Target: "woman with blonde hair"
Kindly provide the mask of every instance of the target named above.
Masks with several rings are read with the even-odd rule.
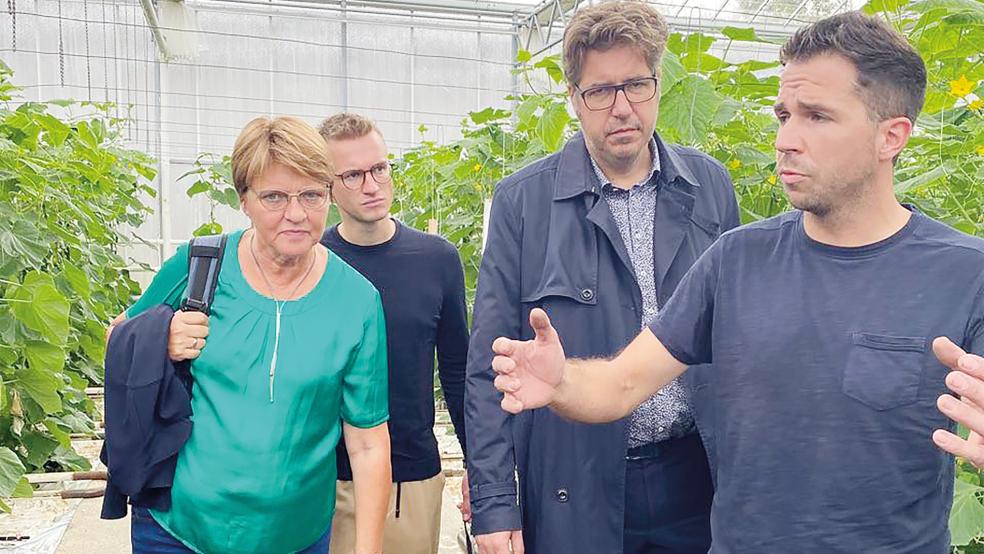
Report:
[[[244,212],[253,225],[229,234],[210,315],[179,310],[171,320],[168,348],[172,360],[191,360],[193,429],[177,458],[169,511],[134,507],[131,538],[134,553],[224,552],[259,553],[327,553],[335,496],[335,446],[344,433],[356,485],[356,552],[379,553],[390,484],[385,329],[379,294],[360,274],[319,244],[325,225],[334,171],[326,156],[325,143],[315,129],[295,117],[257,118],[246,125],[235,143],[232,159],[233,180]],[[131,317],[162,303],[179,308],[188,283],[188,245],[166,261],[146,291],[125,315]]]

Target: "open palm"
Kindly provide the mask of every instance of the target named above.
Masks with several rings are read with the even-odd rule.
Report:
[[[552,402],[562,380],[566,359],[560,340],[547,315],[542,309],[536,308],[530,312],[530,324],[536,336],[532,340],[522,341],[501,337],[493,343],[493,350],[496,354],[492,362],[492,367],[498,374],[494,382],[495,388],[504,393],[501,405],[505,411],[515,414],[525,410],[546,406]]]

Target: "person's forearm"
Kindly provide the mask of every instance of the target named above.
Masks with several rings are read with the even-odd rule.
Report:
[[[581,360],[569,359],[565,365],[563,376],[555,397],[549,407],[564,417],[587,423],[604,423],[614,421],[628,415],[644,401],[683,372],[687,367],[673,358],[654,335],[646,329],[625,350],[612,360],[598,359]]]
[[[612,360],[598,359],[590,359],[584,360],[572,359],[567,361],[562,382],[558,388],[555,400],[550,404],[550,408],[559,414],[570,419],[587,423],[604,423],[614,421],[630,414],[636,405],[632,403],[632,384],[617,372]]]
[[[355,497],[355,554],[382,554],[383,534],[392,482],[390,456],[388,443],[379,447],[371,447],[357,453],[350,453]]]

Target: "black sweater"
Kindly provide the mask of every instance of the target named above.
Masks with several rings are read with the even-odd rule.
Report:
[[[463,269],[458,253],[452,245],[440,237],[423,233],[396,222],[396,232],[390,240],[379,245],[359,246],[345,241],[334,226],[325,232],[322,243],[367,278],[380,293],[385,315],[389,372],[389,428],[394,482],[418,481],[432,477],[441,470],[439,451],[434,433],[434,368],[436,347],[439,379],[458,440],[464,449],[465,441],[463,403],[468,337]],[[344,441],[340,441],[337,451],[338,479],[352,480],[352,473]]]

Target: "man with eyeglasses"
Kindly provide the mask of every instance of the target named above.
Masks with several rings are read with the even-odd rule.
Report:
[[[434,365],[436,347],[439,380],[458,439],[464,448],[463,394],[468,337],[463,270],[457,250],[444,239],[412,229],[389,216],[394,193],[391,171],[383,135],[371,120],[355,114],[341,113],[324,120],[319,129],[327,142],[329,157],[337,174],[331,191],[342,221],[325,232],[322,243],[365,276],[379,290],[385,315],[389,372],[389,422],[394,487],[384,533],[385,554],[436,554],[439,546],[442,496],[445,482],[435,434]],[[338,447],[338,471],[337,502],[330,547],[332,554],[352,554],[354,546],[354,503],[353,476],[343,443]]]
[[[565,420],[547,409],[510,416],[498,407],[502,397],[493,390],[492,341],[498,336],[534,337],[528,322],[531,309],[545,307],[563,337],[566,351],[584,357],[608,357],[622,349],[659,312],[694,261],[721,233],[739,225],[738,208],[728,174],[722,165],[702,153],[663,142],[654,131],[658,113],[660,64],[668,33],[664,17],[644,2],[613,1],[576,11],[564,34],[563,56],[571,103],[583,128],[560,152],[528,166],[500,183],[493,199],[486,250],[480,271],[469,354],[466,406],[473,528],[482,554],[652,553],[705,554],[710,546],[709,516],[713,486],[693,407],[701,401],[679,380],[649,399],[628,417],[606,425],[586,425]]]

